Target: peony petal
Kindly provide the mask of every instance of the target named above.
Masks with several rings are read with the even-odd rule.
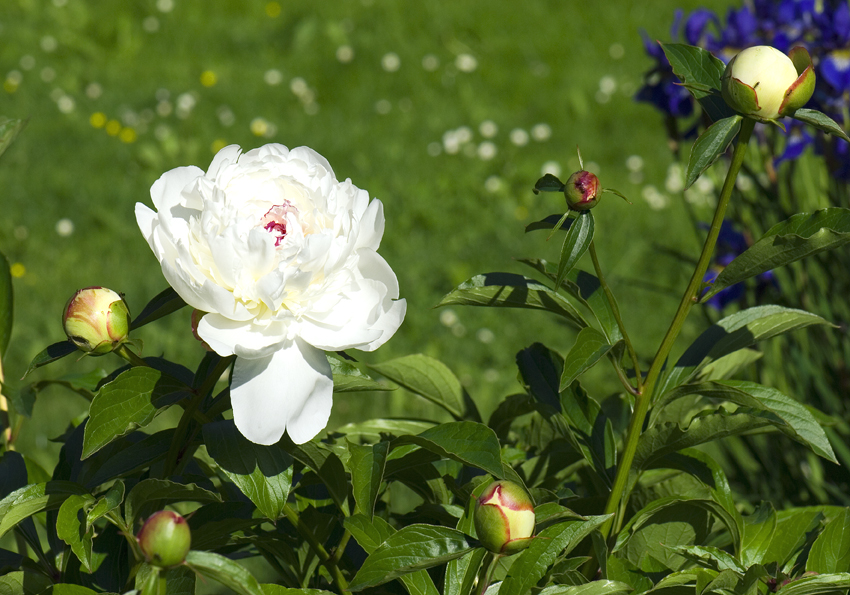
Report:
[[[367,248],[374,250],[378,249],[384,232],[385,218],[384,220],[383,206],[380,200],[376,199],[369,204],[360,221],[360,228],[358,237],[354,249]]]
[[[279,322],[274,322],[265,327],[251,322],[236,321],[216,313],[212,312],[205,315],[199,322],[197,330],[199,336],[211,346],[221,356],[236,355],[241,358],[248,358],[253,359],[266,357],[280,348],[286,337],[286,330],[285,325]]]
[[[307,442],[324,429],[329,418],[332,404],[333,380],[330,366],[324,353],[297,340],[266,357],[257,359],[238,358],[235,363],[231,387],[231,401],[236,426],[246,438],[258,444],[271,445],[279,441],[285,430],[296,444]]]
[[[165,173],[152,185],[150,192],[153,203],[157,211],[161,213],[179,205],[183,198],[183,191],[195,182],[197,178],[204,176],[203,170],[194,166],[176,168]]]

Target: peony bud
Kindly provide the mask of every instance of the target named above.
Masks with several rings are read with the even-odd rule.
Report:
[[[810,54],[802,47],[794,47],[788,55],[770,46],[754,46],[746,49],[737,54],[728,64],[721,78],[721,92],[726,103],[739,113],[765,120],[772,120],[792,114],[811,98],[815,85],[815,75]]]
[[[598,203],[601,197],[601,190],[598,177],[592,173],[584,170],[572,174],[565,185],[564,193],[568,207],[573,210],[580,211],[591,209]]]
[[[474,522],[478,538],[485,547],[493,553],[507,555],[514,554],[529,546],[535,527],[535,517],[533,503],[523,488],[517,484],[506,480],[493,482],[477,500],[474,515]]]
[[[172,567],[182,563],[190,549],[191,541],[191,532],[185,519],[180,515],[172,511],[164,510],[156,513],[149,517],[142,527],[137,536],[137,540],[147,562],[158,567]]]
[[[67,304],[64,311],[63,324],[66,335],[80,350],[95,355],[102,355],[110,352],[128,340],[130,321],[129,311],[120,294],[109,289],[100,287],[90,287],[77,291]]]

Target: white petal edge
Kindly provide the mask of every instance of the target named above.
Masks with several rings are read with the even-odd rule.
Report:
[[[325,353],[297,339],[267,357],[255,359],[236,358],[231,385],[231,400],[235,424],[242,434],[252,442],[263,445],[276,444],[286,431],[296,445],[309,441],[325,428],[332,408],[333,380],[331,369]]]

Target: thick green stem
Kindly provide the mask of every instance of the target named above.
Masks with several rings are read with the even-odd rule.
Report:
[[[488,553],[489,562],[486,562],[486,569],[480,577],[480,581],[476,589],[476,595],[484,595],[490,585],[496,567],[502,555],[496,554]]]
[[[303,522],[295,511],[286,503],[283,510],[284,514],[287,518],[298,531],[301,536],[306,540],[311,548],[331,575],[340,592],[348,590],[348,584],[337,564],[335,559],[330,555],[324,547],[317,539],[311,529]]]
[[[589,250],[594,268],[599,281],[617,323],[630,356],[632,360],[636,379],[637,393],[641,393],[643,384],[637,355],[632,345],[621,317],[617,303],[604,277],[601,267],[599,263],[594,241],[591,240]],[[624,386],[631,392],[636,395],[635,391],[628,382],[624,382]]]
[[[622,521],[622,515],[629,495],[626,490],[643,425],[662,369],[692,307],[698,300],[704,277],[710,263],[719,233],[732,193],[738,173],[742,165],[748,142],[756,121],[745,118],[742,123],[729,169],[721,191],[716,210],[696,268],[665,336],[661,343],[648,371],[642,393],[636,396],[635,404],[627,432],[626,442],[612,489],[605,510],[605,514],[615,515],[601,527],[603,537],[608,538],[613,528],[618,529]]]

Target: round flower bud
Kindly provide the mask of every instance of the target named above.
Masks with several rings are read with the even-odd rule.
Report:
[[[815,76],[811,59],[807,51],[801,47],[796,47],[787,55],[770,46],[754,46],[741,51],[729,62],[721,78],[721,92],[726,103],[739,113],[764,120],[772,120],[792,114],[809,100],[813,94],[815,83]]]
[[[477,500],[474,515],[474,522],[478,538],[486,549],[496,554],[509,555],[517,553],[529,545],[535,528],[535,517],[533,503],[523,488],[517,484],[506,480],[492,482]]]
[[[599,202],[601,195],[601,190],[598,177],[592,173],[584,170],[572,174],[565,184],[564,193],[568,207],[573,210],[580,211],[591,209]]]
[[[164,510],[154,514],[146,521],[137,535],[137,539],[141,550],[147,562],[155,566],[167,568],[181,564],[190,550],[191,540],[191,535],[189,527],[185,519],[180,515],[172,511]]]
[[[110,352],[128,340],[130,325],[130,315],[126,304],[119,294],[109,289],[101,287],[90,287],[77,291],[67,304],[64,311],[63,322],[65,332],[69,340],[75,344],[79,350],[95,355],[102,355]]]

